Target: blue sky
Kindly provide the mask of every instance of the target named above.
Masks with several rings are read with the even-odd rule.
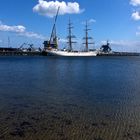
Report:
[[[140,0],[74,0],[59,1],[31,0],[0,0],[0,46],[7,46],[7,38],[10,37],[11,46],[16,47],[20,46],[23,42],[29,43],[33,43],[36,47],[40,47],[45,38],[48,38],[50,35],[53,22],[54,18],[53,17],[56,12],[57,6],[60,5],[60,14],[58,18],[57,25],[57,33],[59,37],[63,40],[65,40],[67,35],[67,27],[69,16],[74,26],[73,32],[76,36],[78,41],[82,43],[82,37],[84,36],[83,27],[84,29],[83,21],[87,20],[92,22],[89,22],[91,30],[90,34],[94,39],[95,43],[95,47],[99,48],[104,41],[108,39],[111,43],[111,45],[114,50],[135,51],[140,51]]]

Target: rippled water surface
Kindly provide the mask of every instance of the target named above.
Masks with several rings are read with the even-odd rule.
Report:
[[[140,57],[104,57],[82,58],[66,58],[44,57],[0,57],[0,140],[140,140]]]

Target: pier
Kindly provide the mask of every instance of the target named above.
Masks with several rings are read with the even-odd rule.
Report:
[[[5,47],[0,47],[0,56],[17,56],[28,55],[29,56],[42,55],[42,49],[41,48],[35,49],[37,48],[34,48],[32,44],[28,44],[31,46],[29,47],[23,48],[23,46],[22,44],[19,48]],[[25,43],[24,44],[25,46]]]
[[[47,52],[42,51],[38,52],[40,51],[36,52],[38,51],[25,51],[13,50],[10,50],[6,51],[0,51],[0,56],[48,56]],[[136,53],[132,52],[133,53],[129,52],[116,52],[112,53],[99,53],[96,55],[101,57],[104,56],[140,56],[140,53]]]
[[[0,56],[34,56],[43,55],[42,52],[26,52],[12,51],[8,51],[4,52],[0,52]]]
[[[45,49],[38,48],[38,49],[31,46],[29,48],[25,48],[21,47],[17,48],[7,47],[8,48],[4,47],[0,47],[0,56],[48,56],[47,52],[45,51],[43,50]],[[99,51],[97,54],[97,56],[140,56],[140,53],[136,52],[115,52],[113,51],[109,52]]]
[[[140,53],[130,52],[114,52],[110,53],[98,53],[97,56],[140,56]]]

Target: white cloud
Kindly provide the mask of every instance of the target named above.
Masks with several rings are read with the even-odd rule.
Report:
[[[21,25],[15,26],[10,26],[1,24],[0,27],[0,31],[3,31],[16,32],[18,33],[25,32],[26,28],[25,27]]]
[[[50,17],[54,17],[56,14],[58,7],[60,7],[59,14],[59,15],[70,14],[78,14],[84,11],[80,9],[80,7],[79,3],[75,2],[67,2],[67,3],[63,1],[62,2],[56,1],[51,1],[39,0],[37,5],[33,7],[33,11],[41,15]]]
[[[61,38],[60,37],[59,42],[63,43],[67,43],[67,39]]]
[[[140,27],[139,25],[137,29],[139,30],[136,32],[136,36],[140,36]]]
[[[140,4],[140,0],[131,0],[130,3],[131,5],[135,6],[139,6]]]
[[[136,20],[136,21],[140,20],[140,12],[139,11],[135,11],[137,12],[132,13],[132,19]]]
[[[136,34],[138,36],[140,36],[140,31],[137,31]]]
[[[138,30],[140,30],[140,26],[138,26]]]
[[[42,35],[32,32],[22,32],[24,33],[20,33],[19,35],[33,38],[42,39],[43,40],[47,38]]]
[[[136,32],[136,36],[140,36],[140,27],[139,25],[137,29],[139,30]]]
[[[91,19],[87,22],[90,23],[95,23],[97,21],[95,19]]]
[[[13,32],[18,34],[19,35],[33,38],[41,39],[45,39],[46,38],[42,35],[32,32],[30,32],[26,31],[26,27],[25,27],[21,25],[12,26],[6,25],[1,22],[0,23],[0,31]]]
[[[87,22],[89,24],[95,23],[97,21],[94,19],[89,19]],[[86,24],[86,21],[84,21],[81,23],[85,25]]]
[[[113,51],[117,51],[130,52],[140,52],[140,47],[139,47],[140,45],[140,41],[132,40],[113,40],[109,41],[111,47]],[[106,41],[102,41],[103,44],[106,44]]]
[[[112,45],[111,46],[115,45],[113,46],[118,46],[127,47],[125,48],[130,47],[139,46],[140,45],[140,41],[130,40],[111,40],[108,42]],[[106,44],[107,41],[103,40],[105,41],[101,41],[102,44]]]
[[[116,41],[112,40],[111,42],[110,40],[110,44],[118,46],[131,46],[133,42],[134,45],[134,42],[126,40],[122,40]]]

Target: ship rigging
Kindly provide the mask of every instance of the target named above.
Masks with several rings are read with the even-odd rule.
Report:
[[[73,51],[73,44],[77,42],[72,40],[75,38],[76,38],[75,35],[72,34],[72,30],[73,28],[71,20],[69,19],[68,29],[68,33],[69,33],[67,38],[68,40],[67,44],[68,42],[68,51]]]
[[[88,21],[86,21],[85,26],[85,37],[82,39],[85,40],[83,44],[85,45],[85,51],[88,52],[89,51],[89,47],[90,43],[92,45],[95,43],[93,42],[89,42],[89,40],[93,40],[93,38],[89,36],[89,35],[88,31],[92,30],[88,28]]]

